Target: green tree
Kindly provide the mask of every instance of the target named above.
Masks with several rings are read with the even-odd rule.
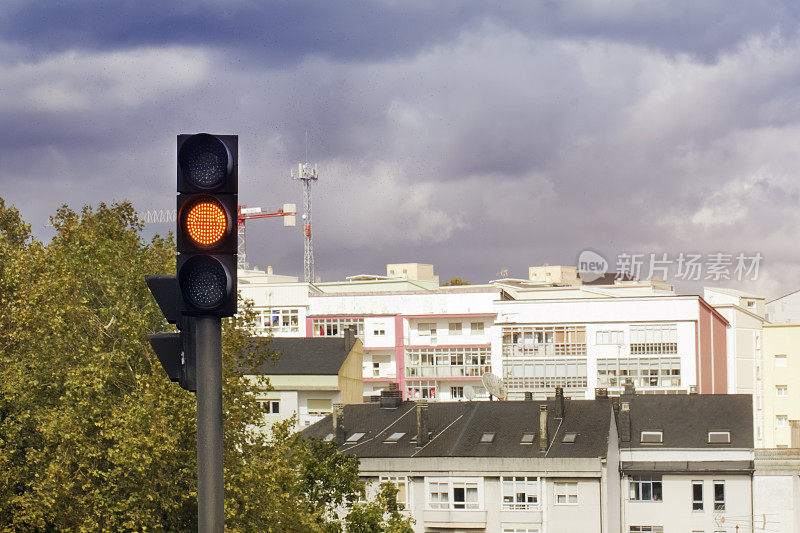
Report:
[[[51,219],[57,233],[50,243],[37,242],[16,209],[0,200],[0,531],[191,531],[196,529],[196,410],[194,397],[168,381],[145,336],[169,328],[144,284],[143,274],[174,273],[174,243],[158,236],[146,243],[141,237],[142,224],[130,204],[101,205],[76,212],[64,206]],[[277,424],[269,434],[258,430],[263,417],[252,393],[269,385],[265,380],[246,380],[241,369],[254,368],[273,354],[252,339],[255,313],[247,305],[242,313],[223,322],[223,391],[226,500],[226,525],[230,531],[340,531],[347,526],[333,508],[361,497],[357,458],[336,454],[336,449],[290,433],[290,423]]]
[[[464,280],[460,277],[452,277],[449,281],[441,285],[446,286],[457,286],[470,285],[470,281]]]

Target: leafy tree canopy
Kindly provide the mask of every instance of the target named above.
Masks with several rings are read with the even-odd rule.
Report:
[[[50,243],[36,241],[17,210],[0,199],[0,531],[192,531],[196,529],[196,398],[168,381],[145,337],[169,329],[144,283],[144,274],[174,274],[174,242],[158,236],[147,242],[141,238],[142,224],[129,202],[76,211],[63,207],[50,219],[57,233]],[[253,393],[269,384],[245,379],[238,368],[251,368],[272,355],[252,341],[254,314],[246,305],[243,313],[223,322],[223,389],[226,501],[226,527],[231,531],[384,531],[410,531],[408,520],[398,513],[391,491],[383,491],[375,501],[353,505],[347,513],[342,505],[363,499],[364,490],[358,481],[358,459],[337,453],[335,444],[308,440],[290,431],[292,421],[276,424],[271,432],[254,431],[263,421]],[[357,513],[367,513],[369,519],[360,520]]]
[[[452,277],[449,281],[441,285],[446,286],[457,286],[470,285],[470,281],[464,280],[460,277]]]

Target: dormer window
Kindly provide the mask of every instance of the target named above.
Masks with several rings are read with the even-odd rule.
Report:
[[[495,435],[495,433],[490,433],[486,432],[488,433],[483,433],[483,434],[480,440],[481,443],[489,443],[493,442]]]
[[[650,444],[659,444],[663,443],[663,432],[660,430],[648,430],[646,431],[642,431],[640,441],[641,443]]]
[[[354,443],[360,440],[365,434],[364,432],[356,432],[351,435],[346,439],[345,443]]]
[[[384,439],[384,443],[391,444],[397,443],[405,434],[405,432],[395,432],[390,435],[385,441]]]
[[[729,431],[708,431],[708,444],[730,444],[731,440],[731,436]]]

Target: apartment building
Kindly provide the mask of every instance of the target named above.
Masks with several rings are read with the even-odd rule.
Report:
[[[763,399],[763,447],[768,448],[787,448],[791,443],[791,422],[800,420],[800,324],[766,324],[763,328],[762,373]]]
[[[364,396],[376,396],[392,382],[398,385],[404,398],[437,400],[463,400],[489,397],[481,383],[481,376],[488,371],[504,378],[512,400],[531,392],[540,399],[554,387],[563,387],[571,398],[591,398],[595,387],[606,387],[612,395],[619,394],[626,380],[650,393],[727,392],[727,320],[699,297],[676,295],[671,286],[658,281],[604,280],[604,284],[583,285],[572,267],[532,267],[531,275],[545,280],[498,279],[487,284],[450,287],[439,286],[430,264],[414,269],[408,264],[387,265],[387,276],[360,274],[339,282],[308,284],[292,280],[279,282],[259,275],[241,276],[241,295],[253,300],[261,318],[262,332],[277,336],[338,337],[351,324],[364,344]]]
[[[763,393],[761,358],[762,329],[766,321],[764,317],[765,309],[764,298],[734,289],[705,287],[704,292],[704,299],[726,319],[730,326],[727,330],[727,351],[728,393],[752,394],[754,404],[754,432],[756,447],[764,446],[763,434],[764,430]]]
[[[512,533],[569,533],[580,531],[599,533],[618,529],[619,507],[616,478],[617,462],[607,435],[614,433],[610,399],[570,402],[562,397],[543,402],[417,402],[375,403],[344,407],[334,415],[305,430],[304,434],[338,442],[340,451],[359,456],[361,479],[373,490],[382,481],[391,481],[399,487],[399,502],[414,519],[416,532],[477,531]],[[609,472],[615,482],[608,482]]]
[[[513,533],[619,532],[630,533],[672,533],[734,531],[736,526],[750,532],[754,517],[752,425],[752,403],[748,395],[638,395],[630,387],[620,398],[610,398],[600,389],[592,400],[569,400],[559,388],[549,400],[450,403],[406,402],[387,397],[380,403],[345,406],[306,430],[303,434],[337,442],[340,451],[359,456],[361,479],[373,490],[380,482],[391,481],[399,487],[399,502],[416,521],[415,532],[471,531]]]
[[[274,337],[269,340],[269,348],[278,354],[278,358],[266,360],[258,369],[259,376],[269,377],[271,390],[260,392],[257,399],[263,410],[263,427],[270,427],[273,423],[296,416],[296,428],[301,430],[331,413],[333,404],[361,403],[363,387],[362,375],[362,363],[363,353],[361,340],[355,337],[352,331],[348,331],[342,338],[284,338]]]
[[[501,375],[509,389],[509,399],[520,399],[526,391],[541,396],[556,387],[562,387],[573,398],[591,398],[595,388],[605,388],[613,395],[618,395],[627,381],[646,393],[687,393],[693,390],[703,393],[727,393],[726,342],[727,320],[700,297],[642,292],[643,287],[612,287],[597,289],[555,287],[515,292],[516,299],[507,298],[494,303],[497,314],[492,350],[493,359],[502,361]]]

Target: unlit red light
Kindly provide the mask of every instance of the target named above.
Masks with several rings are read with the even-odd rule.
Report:
[[[189,236],[197,243],[203,246],[209,246],[215,244],[224,236],[226,229],[226,218],[225,213],[221,206],[215,203],[209,202],[200,202],[192,207],[189,211],[186,218],[186,226]]]

